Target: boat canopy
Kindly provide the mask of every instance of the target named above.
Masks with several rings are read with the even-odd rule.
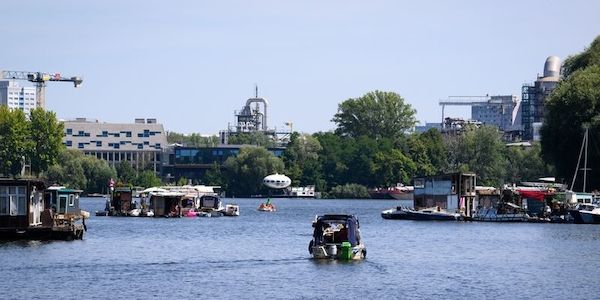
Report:
[[[218,196],[214,195],[203,195],[200,199],[200,208],[208,208],[219,209],[220,205],[220,199]]]
[[[317,217],[316,221],[313,223],[314,231],[313,235],[317,244],[321,244],[323,241],[323,234],[325,229],[330,227],[334,224],[342,224],[346,229],[346,236],[344,237],[352,246],[356,246],[359,242],[360,236],[358,232],[359,227],[360,227],[358,219],[352,215],[322,215],[324,216]]]

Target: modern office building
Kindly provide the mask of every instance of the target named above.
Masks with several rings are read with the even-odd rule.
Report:
[[[163,166],[162,175],[168,181],[175,181],[182,177],[184,177],[195,182],[200,183],[206,171],[212,168],[216,164],[220,166],[230,157],[236,157],[242,146],[251,147],[255,146],[241,145],[221,145],[217,147],[187,147],[177,146],[171,147],[168,151],[168,162]],[[277,157],[282,157],[285,149],[284,147],[267,148],[267,150]]]
[[[520,101],[516,95],[498,95],[496,96],[492,96],[486,101],[478,105],[473,105],[471,108],[471,118],[480,122],[485,125],[497,126],[501,131],[510,131],[515,130],[515,126],[519,126],[521,122],[516,120],[520,105]]]
[[[162,124],[157,123],[157,119],[135,119],[135,123],[102,123],[96,120],[90,120],[83,118],[77,118],[76,120],[63,122],[65,133],[63,142],[68,149],[74,149],[82,151],[86,155],[96,156],[114,166],[119,164],[123,161],[129,162],[133,167],[139,170],[152,170],[158,173],[161,169],[163,152],[167,145],[167,138]]]
[[[522,87],[522,114],[523,136],[523,140],[540,140],[539,130],[543,124],[545,111],[545,103],[549,95],[556,87],[560,79],[561,60],[555,56],[551,56],[546,59],[543,76],[538,76],[537,80],[532,84],[524,84]]]
[[[12,81],[0,81],[0,105],[7,105],[11,109],[19,109],[23,111],[26,115],[29,115],[31,110],[36,108],[36,87],[24,87],[19,85],[18,82],[10,80]]]

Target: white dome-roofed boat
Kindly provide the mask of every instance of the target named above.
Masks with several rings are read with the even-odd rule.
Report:
[[[291,184],[291,180],[288,176],[281,174],[276,174],[278,173],[266,176],[263,180],[263,184],[268,187],[274,189],[283,189],[289,187]]]

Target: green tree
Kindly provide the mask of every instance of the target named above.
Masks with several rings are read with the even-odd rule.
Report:
[[[16,176],[20,174],[24,163],[25,157],[30,150],[31,144],[28,135],[29,126],[24,113],[20,110],[10,110],[6,105],[0,105],[0,174]]]
[[[137,186],[145,187],[146,188],[158,186],[162,185],[162,181],[161,180],[156,174],[154,171],[147,170],[140,173],[138,176],[136,183]]]
[[[42,175],[49,182],[63,185],[72,188],[84,190],[85,193],[105,193],[108,188],[108,183],[111,178],[116,178],[116,173],[115,169],[110,167],[105,161],[100,160],[93,156],[86,156],[78,150],[68,150],[64,149],[59,155],[58,163],[49,167]]]
[[[482,126],[481,128],[471,127],[465,129],[462,135],[453,137],[449,139],[448,148],[450,153],[456,153],[451,159],[453,162],[449,165],[454,168],[448,171],[468,171],[475,172],[480,183],[484,185],[499,186],[503,183],[506,171],[506,161],[505,146],[501,139],[501,135],[497,128],[492,126]]]
[[[87,186],[87,180],[82,163],[83,155],[81,152],[74,150],[64,150],[59,155],[59,163],[51,166],[49,168],[43,175],[47,181],[65,186],[70,188],[83,189]]]
[[[420,141],[424,144],[426,153],[430,163],[433,169],[433,175],[442,172],[447,166],[447,151],[442,134],[436,129],[432,128],[418,136]]]
[[[46,111],[41,108],[36,108],[30,112],[30,134],[32,145],[29,157],[31,164],[32,173],[38,174],[43,171],[47,170],[49,166],[55,163],[60,153],[64,148],[62,141],[64,127],[63,123],[58,121],[54,112]]]
[[[543,157],[546,162],[554,165],[558,176],[569,180],[573,177],[584,133],[584,126],[589,128],[590,144],[588,156],[588,167],[592,169],[588,174],[588,187],[600,188],[600,151],[595,146],[600,140],[600,65],[592,65],[574,72],[567,79],[563,80],[550,96],[545,105],[546,109],[546,116],[541,131],[542,138],[541,143]],[[576,184],[581,185],[582,180]]]
[[[230,136],[228,142],[229,144],[240,145],[251,145],[265,147],[272,147],[276,146],[276,143],[272,136],[270,136],[262,132],[250,132],[246,133],[240,133]]]
[[[315,185],[322,180],[320,165],[318,162],[319,157],[318,152],[322,150],[319,140],[310,135],[294,133],[284,153],[283,159],[286,169],[286,175],[292,179],[292,184],[296,186],[305,185]]]
[[[594,39],[594,40],[586,50],[579,54],[568,57],[565,61],[563,65],[563,77],[567,78],[574,74],[577,70],[582,70],[590,66],[596,65],[600,65],[600,35]]]
[[[338,199],[366,199],[370,198],[367,187],[359,184],[355,184],[351,184],[339,185],[332,188],[329,194],[330,197]]]
[[[129,162],[125,161],[121,161],[116,167],[116,170],[118,181],[123,184],[129,184],[129,185],[133,184],[136,180],[137,176],[137,172],[136,171]]]
[[[238,197],[243,196],[248,196],[259,193],[263,189],[262,184],[262,179],[267,175],[278,172],[281,173],[284,169],[283,161],[275,156],[264,148],[260,147],[252,147],[249,146],[241,148],[239,154],[235,157],[230,157],[225,161],[224,166],[228,181],[228,190]]]
[[[553,168],[542,160],[541,153],[541,148],[540,144],[536,142],[530,147],[518,147],[512,146],[507,148],[506,154],[507,164],[506,183],[514,183],[531,180],[531,181],[536,180],[539,178],[549,176],[554,174]]]
[[[416,171],[417,167],[415,163],[398,149],[392,149],[385,152],[379,152],[375,155],[373,165],[374,165],[373,176],[376,180],[375,186],[386,187],[394,186],[398,183],[409,184]]]
[[[203,183],[207,185],[220,186],[223,190],[227,190],[228,185],[227,184],[227,179],[224,174],[221,165],[216,162],[214,162],[210,169],[207,170],[203,177]]]
[[[393,138],[401,135],[416,124],[415,111],[399,94],[392,92],[373,91],[366,94],[359,98],[351,98],[339,104],[338,109],[332,120],[337,126],[336,133],[345,136],[358,137],[364,135],[374,138]]]
[[[101,192],[101,193],[107,190],[109,180],[111,179],[117,178],[116,170],[110,167],[107,162],[99,159],[93,156],[88,156],[82,155],[79,159],[83,168],[86,180],[86,184],[83,189],[88,193]]]

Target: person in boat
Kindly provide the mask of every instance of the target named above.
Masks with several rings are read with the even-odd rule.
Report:
[[[267,206],[271,206],[271,199],[269,198],[268,197],[266,202],[265,203],[266,208]]]
[[[344,225],[346,224],[341,224],[341,226],[339,230],[334,234],[334,242],[340,242],[347,241],[348,239],[348,231],[346,226]]]

